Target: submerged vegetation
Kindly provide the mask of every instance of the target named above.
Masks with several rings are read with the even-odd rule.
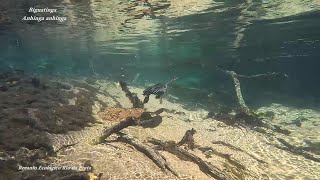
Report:
[[[65,133],[74,130],[79,130],[95,122],[95,118],[92,115],[92,107],[94,103],[93,99],[94,95],[85,89],[81,89],[77,90],[77,87],[72,87],[72,85],[53,80],[42,79],[25,74],[22,70],[15,69],[0,74],[0,80],[2,91],[0,95],[1,103],[0,140],[0,151],[3,152],[3,157],[2,165],[10,162],[10,169],[16,172],[18,165],[26,166],[45,165],[43,160],[55,153],[47,134],[52,134]]]

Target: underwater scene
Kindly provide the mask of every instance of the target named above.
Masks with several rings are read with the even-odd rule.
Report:
[[[0,180],[198,180],[320,180],[320,0],[113,0],[0,0]]]

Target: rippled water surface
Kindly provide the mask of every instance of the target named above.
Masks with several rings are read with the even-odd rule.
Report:
[[[318,77],[319,53],[319,9],[320,3],[315,1],[216,1],[203,0],[199,1],[156,1],[150,2],[153,8],[160,7],[152,13],[147,13],[150,6],[139,1],[135,2],[115,1],[59,1],[41,2],[37,1],[9,2],[2,3],[1,8],[4,19],[1,28],[1,61],[5,66],[14,65],[38,71],[37,66],[42,63],[52,64],[51,72],[110,75],[118,79],[122,76],[139,84],[143,84],[147,81],[166,80],[175,75],[184,77],[185,81],[180,81],[181,86],[188,86],[192,88],[215,88],[221,85],[223,78],[215,69],[217,65],[246,74],[280,71],[290,75],[283,88],[295,94],[316,95],[319,88],[310,77]],[[33,14],[27,12],[30,7],[46,7],[58,9],[57,16],[66,17],[66,21],[61,23],[45,21],[41,23],[22,21],[23,16]]]

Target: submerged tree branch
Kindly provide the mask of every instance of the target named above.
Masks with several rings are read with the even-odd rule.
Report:
[[[320,162],[320,158],[318,158],[307,152],[306,152],[298,147],[297,147],[293,145],[292,145],[283,139],[279,138],[277,139],[281,144],[282,142],[283,146],[277,145],[274,146],[276,147],[283,150],[288,151],[294,154],[303,156],[304,158],[309,159],[316,162]]]
[[[98,143],[103,143],[108,137],[114,133],[117,133],[123,129],[128,127],[131,126],[140,126],[145,128],[149,127],[150,128],[158,126],[162,121],[162,117],[157,114],[159,114],[163,112],[163,109],[160,109],[154,112],[143,112],[140,117],[136,118],[132,116],[130,116],[116,124],[110,127],[107,127],[104,131],[102,135],[99,139]],[[152,117],[151,114],[156,114],[156,116]]]
[[[123,129],[129,127],[129,126],[133,126],[138,125],[138,123],[135,118],[130,116],[131,117],[126,118],[125,120],[121,121],[117,124],[108,128],[104,131],[102,136],[99,139],[99,143],[103,143],[111,134],[116,133],[117,133]]]
[[[251,76],[245,75],[239,75],[239,74],[236,76],[243,78],[263,78],[278,77],[288,77],[287,74],[278,72],[270,72],[262,74],[250,75]]]
[[[238,75],[233,71],[224,70],[220,68],[218,69],[225,73],[231,76],[233,80],[238,101],[240,107],[240,111],[246,113],[247,115],[250,111],[243,98],[240,85],[240,80],[239,82]]]
[[[199,157],[191,153],[184,149],[179,147],[176,143],[171,141],[165,142],[162,141],[157,139],[151,138],[148,142],[161,147],[161,149],[162,149],[180,157],[188,158],[189,159],[193,162],[197,164],[202,172],[213,178],[220,180],[227,180],[232,179],[232,178],[221,170],[210,163],[203,160]]]
[[[221,68],[217,67],[217,70],[219,70],[231,76],[233,80],[237,97],[238,98],[238,102],[240,106],[240,111],[248,114],[250,111],[243,98],[241,90],[240,82],[238,78],[262,78],[279,77],[283,77],[287,78],[288,77],[287,74],[278,72],[270,72],[262,74],[250,75],[251,76],[246,75],[242,75],[238,74],[234,71],[225,70]]]
[[[261,163],[267,164],[266,162],[262,160],[251,154],[250,154],[247,152],[243,150],[228,143],[221,141],[212,141],[212,144],[219,144],[229,147],[231,149],[242,152],[246,154],[252,158],[256,160]]]
[[[133,104],[133,108],[142,108],[144,107],[144,103],[139,99],[136,93],[132,93],[127,86],[127,84],[125,82],[121,81],[119,83],[122,89],[122,91],[124,91],[132,104]]]
[[[119,140],[132,145],[139,151],[146,155],[148,157],[160,168],[164,171],[166,172],[168,170],[173,174],[178,177],[179,177],[179,175],[171,166],[160,154],[160,153],[153,149],[141,143],[138,139],[131,137],[127,134],[120,132],[116,133],[120,135],[121,136],[117,139]]]

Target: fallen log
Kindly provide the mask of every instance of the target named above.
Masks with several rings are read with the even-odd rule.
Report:
[[[176,143],[172,141],[164,142],[160,140],[152,138],[147,142],[149,142],[155,145],[160,146],[160,148],[173,154],[178,156],[179,157],[184,157],[181,159],[185,159],[186,158],[195,163],[199,166],[200,170],[209,176],[218,180],[226,180],[233,179],[233,178],[225,173],[221,170],[214,166],[210,163],[203,160],[197,156],[187,151],[182,148],[178,147]]]
[[[293,154],[302,156],[307,159],[317,162],[320,162],[320,158],[318,158],[311,154],[307,152],[306,152],[298,147],[297,147],[293,145],[292,145],[283,139],[279,138],[277,139],[281,144],[282,142],[283,146],[277,145],[274,146],[276,147],[283,150],[293,153]]]
[[[231,149],[242,152],[246,154],[257,161],[261,163],[267,164],[268,163],[264,161],[251,154],[250,154],[247,152],[243,150],[228,143],[221,141],[213,141],[210,143],[215,144],[219,144],[229,147]]]
[[[130,101],[133,105],[133,108],[142,108],[144,107],[144,103],[139,99],[136,93],[132,93],[127,86],[127,84],[125,82],[121,81],[119,83],[122,89],[122,91],[124,91],[126,95],[126,97],[128,97]]]
[[[248,75],[242,75],[238,74],[234,71],[231,71],[223,69],[219,67],[217,67],[217,70],[219,70],[231,76],[233,80],[236,93],[238,100],[238,102],[240,107],[240,111],[244,113],[249,114],[250,112],[250,110],[246,104],[244,100],[242,95],[240,83],[239,78],[246,78],[250,79],[255,78],[269,78],[274,77],[278,78],[283,77],[287,78],[288,77],[285,73],[273,72],[269,72],[264,74]]]
[[[108,128],[104,131],[102,135],[99,139],[99,143],[103,143],[108,137],[114,133],[117,133],[123,129],[128,127],[130,126],[134,126],[138,125],[138,121],[133,117],[127,117],[125,120],[121,121],[117,124]]]
[[[238,78],[238,75],[233,71],[224,70],[220,68],[217,69],[219,70],[229,75],[230,75],[233,80],[236,93],[238,100],[239,105],[240,107],[240,111],[245,113],[248,114],[249,114],[250,111],[243,98],[241,90],[240,82]]]
[[[169,171],[176,176],[179,177],[179,175],[171,166],[160,154],[160,153],[153,149],[141,143],[138,139],[131,137],[127,134],[120,132],[118,132],[119,137],[118,140],[129,144],[133,146],[139,151],[146,155],[149,158],[160,168],[165,172]]]

